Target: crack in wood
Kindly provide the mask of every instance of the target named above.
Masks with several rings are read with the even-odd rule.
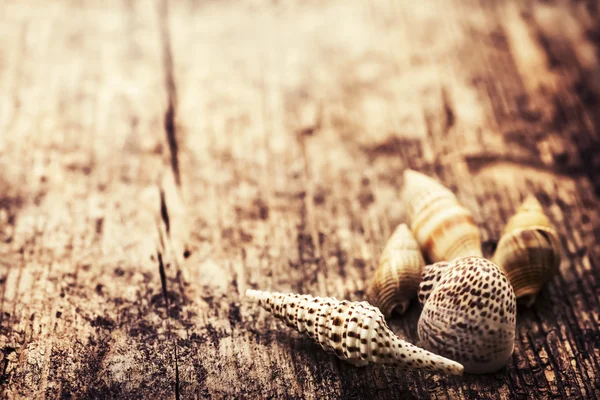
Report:
[[[156,252],[161,283],[162,293],[165,304],[167,323],[167,333],[168,339],[173,345],[173,357],[175,373],[174,387],[175,399],[180,400],[180,386],[179,363],[178,346],[177,338],[172,331],[172,326],[169,320],[180,318],[180,304],[171,305],[169,299],[169,294],[167,284],[167,279],[162,251],[166,251],[166,247],[167,243],[172,251],[172,246],[170,233],[171,227],[170,219],[166,199],[166,195],[163,187],[159,185],[160,208],[160,215],[165,227],[166,238],[163,238],[163,231],[160,226],[160,222],[157,217],[157,228],[160,246]],[[184,289],[180,270],[175,256],[174,262],[176,266],[177,274],[176,280],[179,284],[179,289],[182,297],[184,297]],[[173,300],[178,303],[176,296]]]
[[[181,187],[180,167],[179,162],[179,148],[176,122],[177,102],[177,93],[176,84],[174,76],[174,67],[170,33],[169,26],[168,1],[164,0],[160,1],[159,14],[160,39],[162,44],[162,56],[163,60],[164,76],[167,94],[167,108],[164,117],[164,126],[168,145],[170,152],[170,161],[176,184]]]
[[[169,315],[169,301],[167,287],[166,276],[164,264],[162,254],[158,249],[157,251],[157,258],[161,283],[162,292],[165,303],[165,307],[167,316]]]
[[[167,236],[170,236],[170,220],[165,198],[165,193],[163,188],[159,186],[160,204],[160,212],[162,220],[164,223]]]

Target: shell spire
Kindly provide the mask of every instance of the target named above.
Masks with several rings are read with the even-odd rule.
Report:
[[[421,345],[433,352],[457,361],[464,365],[465,372],[479,374],[493,372],[503,367],[509,360],[513,352],[516,327],[516,301],[514,292],[508,280],[496,265],[482,257],[465,257],[446,263],[425,267],[424,278],[421,288],[426,293],[420,293],[420,299],[425,303],[418,324],[418,332]]]
[[[409,169],[404,172],[404,181],[403,198],[408,210],[412,231],[423,252],[431,262],[450,261],[456,258],[470,256],[482,256],[480,234],[471,212],[461,204],[453,193],[435,180],[421,173]]]
[[[250,301],[256,303],[301,333],[308,335],[326,351],[334,353],[340,358],[356,366],[366,366],[369,362],[394,365],[404,370],[420,369],[443,372],[450,375],[463,375],[463,365],[415,346],[397,337],[387,325],[380,311],[366,302],[357,302],[341,301],[334,298],[324,298],[297,294],[246,290],[246,298]]]
[[[422,271],[425,264],[418,245],[410,230],[406,224],[400,224],[388,241],[381,255],[378,267],[373,277],[369,291],[369,298],[372,303],[381,310],[386,318],[391,316],[393,311],[403,314],[406,310],[412,298],[416,297]]]
[[[535,196],[529,195],[518,208],[515,214],[510,218],[505,227],[504,232],[505,233],[519,229],[528,228],[534,226],[539,226],[548,228],[552,228],[550,221],[544,213],[541,205]]]
[[[561,250],[559,236],[544,213],[541,205],[534,196],[529,196],[518,209],[516,213],[508,221],[493,257],[493,261],[498,264],[511,282],[518,300],[529,307],[534,303],[537,295],[545,283],[551,279],[558,271],[561,260]]]

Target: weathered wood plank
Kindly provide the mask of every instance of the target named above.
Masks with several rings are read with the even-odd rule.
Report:
[[[598,189],[600,102],[597,7],[565,2],[479,2],[467,0],[360,2],[206,2],[125,0],[121,2],[46,3],[7,1],[1,7],[8,19],[0,24],[12,44],[0,50],[0,130],[0,220],[1,280],[0,367],[3,395],[10,398],[64,397],[89,398],[271,398],[597,398],[600,393],[599,285],[597,241],[600,237]],[[504,224],[526,194],[535,193],[560,231],[565,255],[559,271],[532,309],[519,309],[516,351],[507,368],[490,376],[443,377],[376,366],[358,369],[329,356],[264,313],[248,307],[241,296],[248,287],[361,300],[383,245],[395,226],[407,218],[398,196],[404,168],[414,168],[438,177],[472,210],[481,229],[486,255],[491,255]],[[419,306],[414,304],[407,315],[389,320],[395,333],[415,342]]]
[[[148,258],[155,250],[154,229],[160,203],[156,183],[163,172],[163,113],[166,108],[156,10],[151,2],[111,2],[81,4],[34,2],[2,2],[8,32],[18,27],[20,40],[5,48],[15,62],[2,72],[3,81],[9,84],[4,103],[9,109],[2,124],[3,184],[20,200],[8,202],[8,219],[1,251],[9,256],[2,262],[2,320],[0,340],[3,351],[2,387],[4,396],[21,398],[62,397],[104,397],[111,394],[134,395],[144,385],[166,395],[174,394],[172,348],[159,305],[162,299],[156,264]]]

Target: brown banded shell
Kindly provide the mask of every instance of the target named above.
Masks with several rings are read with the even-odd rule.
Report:
[[[559,236],[544,213],[541,205],[534,196],[529,196],[518,209],[516,214],[509,219],[494,255],[493,260],[503,271],[513,286],[517,299],[528,307],[534,303],[537,295],[545,283],[549,281],[558,271],[561,259],[561,250]]]
[[[464,365],[465,372],[477,374],[493,372],[503,367],[509,360],[513,352],[516,324],[516,301],[513,289],[508,280],[496,265],[490,261],[480,257],[467,257],[456,259],[449,263],[441,263],[426,267],[424,273],[424,279],[420,286],[423,292],[419,299],[425,303],[418,324],[418,332],[421,346],[433,352],[457,361]]]
[[[390,317],[393,311],[403,314],[406,310],[412,298],[416,297],[421,277],[422,270],[425,264],[418,245],[410,230],[406,224],[401,224],[396,229],[388,241],[382,252],[377,269],[373,277],[369,291],[369,298],[372,304],[379,308],[386,318]]]
[[[449,190],[433,179],[421,173],[409,169],[405,171],[403,197],[407,207],[413,233],[427,259],[432,262],[443,261],[450,261],[458,257],[475,256],[482,256],[480,234],[477,226],[470,211],[461,205],[455,195]]]
[[[419,369],[442,372],[452,375],[462,375],[464,369],[460,364],[422,349],[398,338],[388,327],[380,310],[366,302],[358,302],[340,301],[334,298],[323,298],[306,295],[247,290],[246,297],[251,301],[257,303],[276,317],[282,320],[290,327],[310,337],[326,351],[335,354],[341,359],[358,366],[366,366],[369,362],[394,365],[404,370]]]

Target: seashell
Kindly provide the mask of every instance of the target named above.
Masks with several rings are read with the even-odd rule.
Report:
[[[382,252],[377,269],[374,274],[369,292],[369,296],[371,303],[380,309],[386,318],[391,316],[393,311],[403,314],[407,309],[411,299],[416,297],[421,277],[422,270],[425,264],[418,245],[410,230],[406,224],[401,224],[396,229],[388,241]]]
[[[424,267],[422,275],[422,280],[419,286],[418,293],[418,299],[421,305],[424,306],[426,301],[435,288],[439,282],[441,278],[447,271],[448,267],[450,263],[446,261],[443,261]]]
[[[340,301],[334,298],[313,297],[309,295],[287,294],[283,293],[247,290],[245,295],[249,300],[258,304],[291,327],[309,336],[325,350],[356,366],[366,366],[369,362],[395,365],[404,370],[413,369],[421,369],[443,372],[452,375],[462,375],[464,369],[460,364],[417,347],[397,337],[388,327],[381,312],[366,302],[358,302]]]
[[[479,374],[493,372],[503,367],[512,355],[516,328],[516,300],[514,292],[508,280],[498,267],[490,261],[480,257],[463,257],[446,264],[442,263],[424,267],[424,279],[420,286],[420,299],[425,303],[418,324],[419,345],[428,350],[463,364],[465,372]]]
[[[475,256],[482,257],[480,233],[470,211],[461,205],[455,195],[449,190],[433,179],[421,173],[409,169],[404,172],[404,182],[403,199],[408,208],[408,215],[410,219],[412,231],[424,254],[431,262],[444,261],[450,261],[458,257]]]
[[[512,285],[518,300],[528,307],[534,303],[537,295],[545,283],[549,281],[558,271],[561,260],[561,250],[559,236],[544,213],[541,205],[534,196],[529,196],[509,220],[492,259],[504,272]]]

